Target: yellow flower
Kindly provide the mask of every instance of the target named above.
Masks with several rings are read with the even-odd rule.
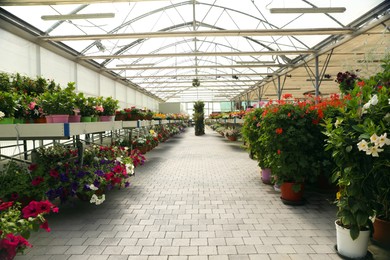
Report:
[[[340,200],[341,196],[341,194],[342,193],[338,192],[336,194],[336,199],[339,200]]]

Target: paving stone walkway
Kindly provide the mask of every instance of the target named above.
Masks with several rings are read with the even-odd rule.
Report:
[[[339,259],[333,248],[336,242],[334,225],[335,209],[323,195],[307,193],[305,206],[286,206],[280,201],[279,194],[270,186],[262,184],[256,161],[251,160],[238,142],[230,142],[207,128],[206,135],[198,137],[194,136],[194,128],[189,128],[187,132],[171,139],[147,154],[147,163],[137,169],[130,188],[109,192],[103,205],[97,206],[84,202],[76,201],[74,206],[61,207],[59,215],[49,216],[49,223],[52,229],[51,233],[41,232],[33,234],[31,241],[34,247],[15,259],[73,259],[184,260],[308,259]]]

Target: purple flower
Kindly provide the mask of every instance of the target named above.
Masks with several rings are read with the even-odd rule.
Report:
[[[103,176],[104,174],[105,173],[101,170],[97,170],[96,169],[95,174],[99,176]]]
[[[96,179],[93,183],[95,187],[100,187],[100,183],[99,180]]]
[[[125,187],[129,187],[130,186],[130,182],[125,182]]]
[[[60,174],[60,181],[63,182],[68,182],[69,180],[68,176],[65,174]]]
[[[78,188],[79,184],[76,182],[72,182],[71,186],[71,190],[74,191],[76,191]]]
[[[107,186],[107,190],[112,190],[113,188],[112,184],[108,184]]]

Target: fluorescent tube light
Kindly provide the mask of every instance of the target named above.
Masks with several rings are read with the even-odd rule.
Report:
[[[86,19],[93,19],[110,18],[114,18],[116,14],[112,13],[91,13],[89,14],[78,14],[58,15],[47,15],[41,16],[41,19],[46,21],[55,20],[67,20]]]
[[[346,11],[346,8],[344,7],[318,7],[316,8],[270,8],[270,13],[276,14],[295,13],[342,13]]]

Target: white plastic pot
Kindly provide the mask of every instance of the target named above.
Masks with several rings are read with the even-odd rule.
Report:
[[[367,252],[370,232],[369,230],[365,231],[360,231],[359,235],[357,239],[353,240],[350,235],[350,230],[339,225],[338,225],[336,220],[335,224],[336,228],[337,242],[337,250],[340,255],[350,258],[362,258],[366,256]]]

